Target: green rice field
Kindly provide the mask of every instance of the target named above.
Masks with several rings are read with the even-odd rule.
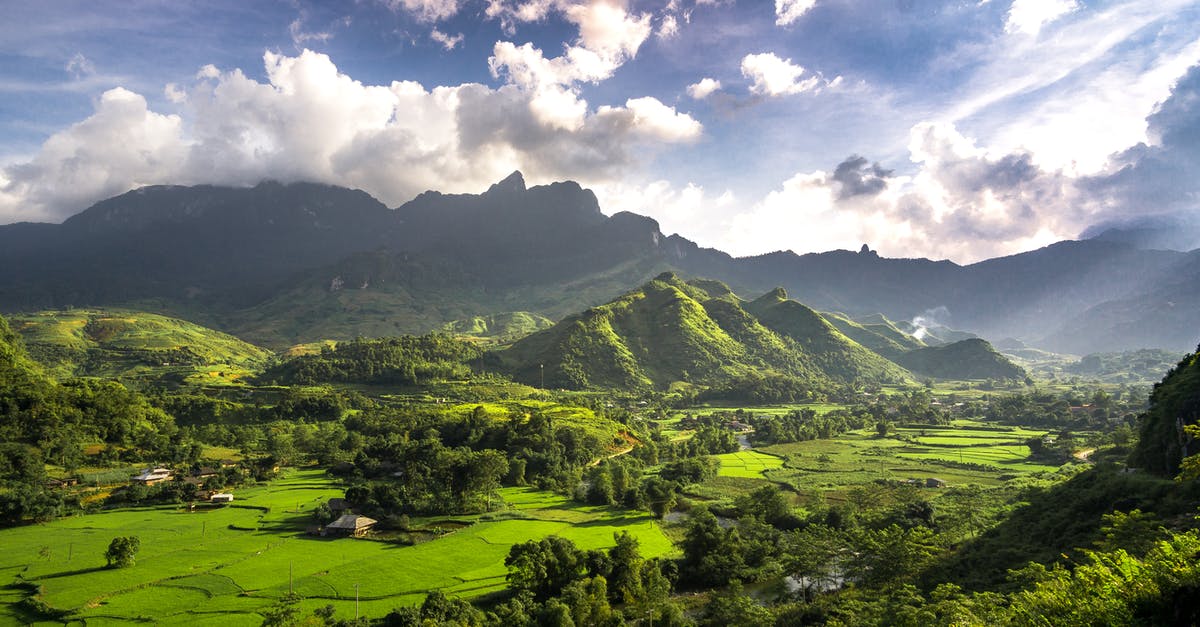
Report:
[[[259,625],[265,612],[290,590],[302,597],[301,612],[332,604],[341,619],[355,616],[381,617],[397,606],[419,603],[429,590],[440,589],[453,596],[472,597],[504,588],[506,571],[503,562],[512,544],[556,534],[569,539],[585,550],[612,546],[614,532],[625,530],[638,537],[643,555],[651,557],[672,553],[672,544],[649,514],[582,505],[549,493],[517,487],[499,491],[510,508],[493,514],[453,519],[468,526],[413,546],[378,540],[316,537],[303,534],[317,504],[342,493],[320,470],[299,470],[267,485],[238,491],[233,505],[189,512],[182,506],[135,508],[71,517],[46,524],[0,530],[0,570],[9,586],[0,597],[0,623],[23,623],[46,619],[18,605],[28,595],[62,615],[61,623],[84,621],[89,624],[138,621],[165,624]],[[104,551],[112,537],[136,534],[142,543],[134,566],[122,569],[105,569]]]
[[[799,490],[836,491],[881,480],[894,481],[941,479],[951,486],[969,484],[995,486],[1018,474],[1056,470],[1057,466],[1030,461],[1030,450],[1023,440],[1045,433],[1020,428],[986,427],[979,424],[955,426],[899,429],[893,437],[881,437],[869,430],[843,434],[834,439],[799,442],[764,447],[760,450],[785,459],[784,467],[771,473],[771,479],[789,484]]]
[[[720,461],[720,467],[718,471],[718,476],[725,477],[757,478],[764,478],[764,471],[777,469],[783,467],[783,459],[774,455],[751,450],[730,453],[713,456]]]

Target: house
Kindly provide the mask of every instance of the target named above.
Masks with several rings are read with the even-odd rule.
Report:
[[[209,498],[210,502],[215,503],[229,503],[234,500],[234,496],[230,493],[213,493]]]
[[[203,479],[210,477],[218,476],[218,469],[214,467],[202,466],[197,469],[193,476]]]
[[[726,427],[731,430],[740,433],[748,433],[754,431],[753,427],[737,420],[733,420],[726,423]]]
[[[147,469],[138,475],[132,477],[131,481],[145,485],[153,485],[172,480],[173,476],[170,469],[160,467],[156,467],[151,469]]]
[[[947,483],[945,481],[938,478],[931,478],[926,479],[925,483],[925,487],[930,488],[941,488],[946,487]]]
[[[325,535],[361,537],[367,533],[378,521],[364,516],[352,514],[344,514],[333,522],[325,526],[323,534]]]

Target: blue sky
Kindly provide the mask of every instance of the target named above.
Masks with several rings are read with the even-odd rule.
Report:
[[[786,249],[804,252],[869,245],[888,256],[948,258],[963,262],[1032,249],[1103,224],[1195,212],[1200,171],[1200,78],[1200,1],[968,0],[388,0],[189,3],[133,0],[126,2],[7,2],[0,30],[0,222],[60,221],[99,200],[150,183],[250,185],[264,178],[320,181],[364,189],[395,207],[426,189],[474,193],[519,168],[531,185],[572,178],[595,190],[606,212],[633,211],[657,218],[664,229],[741,256]]]

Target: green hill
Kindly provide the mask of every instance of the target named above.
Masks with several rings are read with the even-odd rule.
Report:
[[[987,341],[977,338],[972,338],[944,345],[917,349],[904,353],[896,358],[897,363],[916,373],[943,379],[1023,379],[1027,376],[1025,371],[995,350]]]
[[[22,337],[30,355],[59,376],[98,376],[118,378],[131,378],[162,375],[169,371],[187,370],[199,367],[226,366],[244,369],[259,367],[271,356],[270,352],[223,333],[181,320],[144,312],[113,309],[85,309],[64,311],[50,311],[12,316],[12,326]]]
[[[776,333],[794,341],[803,352],[812,358],[814,366],[822,372],[837,380],[846,381],[902,382],[910,379],[910,375],[901,368],[842,333],[814,310],[794,300],[789,300],[783,288],[777,288],[746,305],[746,310],[755,315],[762,324]]]
[[[738,387],[737,382],[785,379],[793,387],[821,388],[854,380],[899,381],[910,379],[904,370],[846,338],[805,307],[793,301],[744,303],[722,284],[709,281],[685,282],[666,272],[640,288],[606,304],[572,315],[550,328],[526,337],[498,355],[502,366],[520,381],[538,383],[543,376],[547,386],[571,388],[667,388],[678,382],[713,387]]]
[[[482,316],[475,316],[447,323],[442,330],[449,333],[504,342],[520,338],[553,325],[553,321],[543,316],[529,312],[520,311]]]
[[[1130,465],[1139,467],[1157,475],[1170,477],[1178,473],[1182,457],[1200,452],[1200,444],[1185,434],[1182,426],[1200,424],[1200,346],[1197,351],[1184,357],[1155,387],[1150,397],[1150,409],[1142,418],[1140,436],[1137,446],[1130,458]]]
[[[881,315],[870,317],[870,321],[854,320],[838,312],[823,312],[822,317],[840,332],[864,347],[886,358],[891,359],[909,350],[924,347],[924,343],[902,331],[889,320]]]

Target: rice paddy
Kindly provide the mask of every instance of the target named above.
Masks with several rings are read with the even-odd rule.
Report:
[[[783,459],[774,455],[751,450],[722,454],[714,456],[720,461],[718,476],[725,477],[758,478],[765,478],[764,472],[783,467]]]
[[[317,504],[343,493],[319,471],[301,470],[264,486],[238,491],[234,505],[190,512],[183,506],[133,508],[66,518],[48,524],[0,530],[0,568],[10,584],[24,585],[52,611],[62,613],[62,622],[83,620],[89,623],[148,621],[160,624],[261,624],[263,613],[291,591],[301,597],[301,612],[332,604],[341,619],[359,615],[380,618],[396,606],[419,603],[427,592],[438,588],[453,596],[472,597],[504,588],[506,571],[503,562],[512,544],[555,534],[569,539],[585,550],[613,545],[613,533],[624,530],[638,537],[643,555],[651,557],[672,553],[672,544],[649,514],[578,504],[556,495],[526,488],[506,488],[499,492],[510,508],[482,516],[454,518],[463,528],[412,546],[382,540],[322,538],[303,534]],[[133,567],[106,569],[103,554],[113,536],[138,535],[142,544]],[[48,616],[27,615],[19,603],[30,591],[0,596],[0,623],[45,620]]]

